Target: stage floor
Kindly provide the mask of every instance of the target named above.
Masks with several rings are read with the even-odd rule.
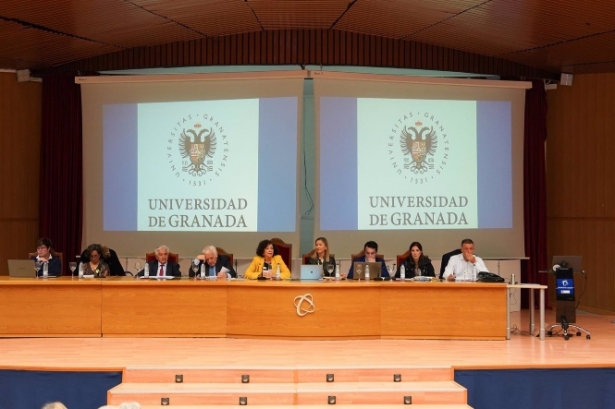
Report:
[[[528,335],[529,317],[528,309],[511,314],[511,324],[520,330],[513,332],[509,341],[389,340],[323,341],[293,341],[214,338],[10,338],[0,339],[0,369],[50,370],[120,370],[125,367],[137,366],[158,367],[293,368],[399,367],[445,365],[460,369],[562,368],[615,367],[615,316],[603,316],[577,312],[577,324],[591,332],[591,339],[573,336],[568,342],[559,336],[540,341],[537,337]],[[547,311],[546,320],[548,327],[554,320],[554,311]]]

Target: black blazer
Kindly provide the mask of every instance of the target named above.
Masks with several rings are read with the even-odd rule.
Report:
[[[336,261],[334,257],[330,256],[329,258],[329,262],[324,261],[322,266],[323,272],[323,276],[326,277],[331,276],[335,277],[335,271],[337,268]],[[318,265],[319,261],[317,257],[311,257],[313,258],[308,258],[306,261],[308,265]],[[333,273],[329,274],[326,268],[328,264],[333,264],[334,268]]]
[[[180,266],[176,262],[167,261],[166,275],[168,276],[181,277]],[[148,262],[149,268],[149,275],[154,276],[158,275],[159,270],[158,269],[159,265],[157,260],[153,260],[155,261]],[[137,276],[144,276],[144,269],[137,273]]]
[[[222,267],[228,268],[231,277],[236,278],[237,274],[230,262],[229,258],[225,255],[218,255],[217,260],[215,266],[215,271],[217,275],[221,271]],[[197,274],[200,274],[201,265],[205,264],[206,274],[207,276],[208,272],[208,265],[204,261],[200,261],[198,267]],[[192,264],[189,274],[190,278],[196,276],[192,269]]]
[[[439,278],[441,279],[443,278],[443,274],[448,263],[451,257],[455,255],[461,254],[461,250],[462,249],[458,248],[454,250],[443,255],[441,260],[441,264]]]
[[[421,275],[424,276],[435,277],[435,271],[430,259],[427,257],[422,257],[419,261],[419,266],[418,266],[421,271]],[[410,256],[405,259],[402,264],[405,266],[405,278],[413,278],[415,275],[415,266],[414,259]],[[395,276],[395,278],[399,278],[401,265],[397,269]]]
[[[61,270],[62,268],[60,259],[56,257],[52,257],[48,262],[48,275],[50,276],[54,276],[56,277],[61,276]],[[37,272],[36,274],[39,278],[43,276],[43,263],[40,268]],[[31,258],[31,260],[36,261],[36,256]]]

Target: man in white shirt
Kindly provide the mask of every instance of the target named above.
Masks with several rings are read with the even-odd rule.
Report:
[[[474,255],[474,242],[470,239],[464,239],[461,243],[461,249],[462,253],[451,257],[444,271],[443,278],[448,281],[475,281],[478,272],[486,272],[488,271],[482,259]]]

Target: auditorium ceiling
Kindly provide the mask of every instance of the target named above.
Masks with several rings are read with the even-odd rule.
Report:
[[[245,34],[284,30],[318,30],[361,34],[406,42],[416,42],[510,61],[553,73],[565,72],[574,74],[615,72],[615,0],[296,0],[1,0],[0,5],[0,69],[44,71],[78,61],[136,48]]]

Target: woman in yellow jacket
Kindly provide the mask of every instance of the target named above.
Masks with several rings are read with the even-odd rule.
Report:
[[[290,271],[279,254],[276,246],[269,240],[262,240],[259,244],[256,251],[256,255],[253,259],[250,265],[244,274],[244,278],[249,279],[256,279],[260,276],[268,278],[275,277],[278,265],[280,269],[280,277],[283,279],[290,279],[291,275]]]

